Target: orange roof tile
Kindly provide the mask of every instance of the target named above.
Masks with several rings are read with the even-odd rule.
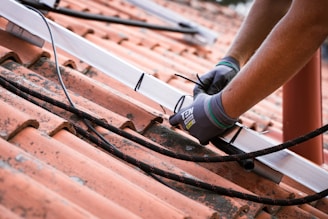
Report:
[[[28,95],[26,100],[1,85],[0,90],[0,196],[0,215],[5,218],[35,218],[43,216],[47,218],[239,218],[328,218],[328,201],[324,199],[299,206],[280,207],[267,205],[218,194],[143,171],[140,165],[134,165],[81,136],[73,126],[78,125],[87,130],[80,116],[46,102],[42,97],[38,98]],[[243,18],[229,8],[202,1],[176,1],[156,0],[157,3],[217,32],[219,38],[213,47],[192,45],[185,42],[182,34],[80,19],[52,13],[46,15],[59,24],[116,55],[166,83],[191,94],[194,84],[174,74],[178,74],[196,80],[196,74],[202,74],[211,69],[226,51]],[[76,107],[120,130],[147,143],[178,153],[204,157],[225,154],[213,145],[201,146],[184,131],[170,128],[167,120],[171,112],[137,92],[94,68],[91,63],[85,63],[58,48],[58,57],[63,80]],[[309,189],[285,176],[263,169],[252,172],[247,171],[236,162],[216,163],[190,162],[169,157],[147,148],[142,144],[92,123],[91,124],[107,140],[127,156],[131,156],[154,168],[159,168],[166,171],[250,194],[274,198],[287,198],[300,197],[313,193]],[[8,22],[5,18],[0,18],[0,76],[11,80],[63,103],[68,103],[55,73],[55,64],[51,46],[48,42],[41,49],[6,32],[5,27]],[[255,106],[241,117],[242,123],[281,143],[282,136],[281,89],[278,90]],[[72,9],[165,25],[163,21],[123,0],[113,1],[61,0],[60,6]],[[323,122],[328,123],[328,76],[328,65],[323,62]],[[270,177],[276,174],[283,179],[280,185]],[[324,143],[328,144],[328,134],[324,134]]]

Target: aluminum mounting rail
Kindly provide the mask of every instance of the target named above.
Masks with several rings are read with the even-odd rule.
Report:
[[[138,92],[157,102],[168,109],[173,110],[176,105],[184,94],[179,90],[170,86],[162,81],[139,69],[122,59],[112,54],[108,51],[94,44],[82,37],[72,32],[52,21],[47,19],[52,31],[56,46],[85,62],[95,67],[101,71],[126,85],[134,89],[142,79],[142,83],[138,87]],[[2,0],[0,11],[0,15],[34,35],[38,36],[46,41],[51,42],[50,34],[44,22],[41,18],[39,14],[27,8],[23,5],[13,0]],[[182,107],[192,103],[192,99],[189,95],[185,97]]]
[[[320,192],[328,188],[328,172],[322,168],[306,159],[287,149],[285,149],[280,151],[266,155],[260,156],[256,158],[258,161],[287,176],[316,192]],[[233,145],[243,151],[247,153],[264,149],[269,148],[278,144],[264,135],[254,131],[240,124],[236,125],[243,127],[241,131],[233,141]],[[233,138],[234,138],[237,131],[230,133],[226,136],[225,135],[223,139],[228,142]]]
[[[142,71],[125,61],[94,44],[51,21],[48,20],[52,30],[57,46],[72,55],[78,58],[128,86],[134,89],[142,77],[142,82],[137,91],[169,109],[173,110],[179,101],[181,97],[186,96],[182,107],[186,106],[192,103],[192,98],[179,90]],[[316,165],[286,149],[269,155],[261,156],[256,159],[275,170],[291,178],[316,192],[319,192],[328,188],[328,172]],[[0,16],[5,18],[35,35],[49,42],[51,41],[49,33],[44,22],[37,13],[29,9],[13,0],[2,0],[2,4],[0,8]],[[260,134],[245,127],[244,126],[238,136],[233,143],[236,147],[245,152],[255,151],[273,146],[274,144],[271,140]],[[224,137],[225,141],[229,142],[232,137],[229,135]]]
[[[167,22],[177,26],[180,27],[189,27],[194,29],[198,31],[200,33],[191,35],[192,34],[185,34],[185,40],[195,44],[205,45],[209,45],[214,44],[217,38],[217,33],[214,32],[209,29],[189,20],[182,16],[160,5],[159,5],[153,1],[147,0],[125,0],[130,3],[135,5],[156,16]]]

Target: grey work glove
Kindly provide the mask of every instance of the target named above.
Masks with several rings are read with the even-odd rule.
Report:
[[[209,140],[215,137],[224,133],[228,129],[234,125],[237,120],[233,119],[226,115],[222,105],[221,97],[221,93],[211,96],[204,93],[200,93],[191,105],[182,109],[177,113],[169,118],[169,121],[172,126],[182,125],[183,129],[187,130],[190,134],[198,139],[200,143],[204,145],[209,143]]]
[[[194,88],[193,92],[194,96],[194,98],[200,93],[206,93],[211,95],[220,92],[232,79],[239,71],[240,69],[239,62],[235,59],[231,57],[225,57],[217,64],[215,68],[200,77],[200,84],[197,84]]]

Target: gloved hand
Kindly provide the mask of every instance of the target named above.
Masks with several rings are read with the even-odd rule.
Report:
[[[199,83],[203,86],[197,85],[195,86],[193,91],[194,97],[194,98],[200,93],[206,93],[211,95],[220,92],[232,79],[239,71],[240,70],[239,63],[237,60],[231,57],[225,57],[217,64],[215,68],[200,77],[201,82]]]
[[[208,144],[210,139],[217,136],[222,134],[228,129],[234,125],[237,120],[233,119],[226,115],[222,105],[221,96],[221,92],[217,94],[212,96],[204,93],[199,94],[191,105],[182,109],[177,113],[169,118],[169,121],[172,126],[176,126],[179,124],[193,136],[197,138],[202,145]]]

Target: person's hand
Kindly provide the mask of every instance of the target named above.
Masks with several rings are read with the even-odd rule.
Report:
[[[195,86],[193,91],[194,97],[195,98],[200,93],[206,93],[212,95],[217,93],[221,91],[232,79],[238,72],[240,69],[238,61],[231,57],[225,57],[217,64],[215,68],[200,77],[200,83]]]
[[[221,93],[211,96],[204,93],[200,93],[191,105],[182,109],[177,113],[169,117],[169,121],[172,126],[176,126],[180,124],[183,128],[183,129],[187,130],[190,134],[198,139],[200,143],[204,145],[209,143],[209,140],[217,136],[221,135],[228,129],[233,126],[236,120],[229,117],[224,111],[221,100]]]

